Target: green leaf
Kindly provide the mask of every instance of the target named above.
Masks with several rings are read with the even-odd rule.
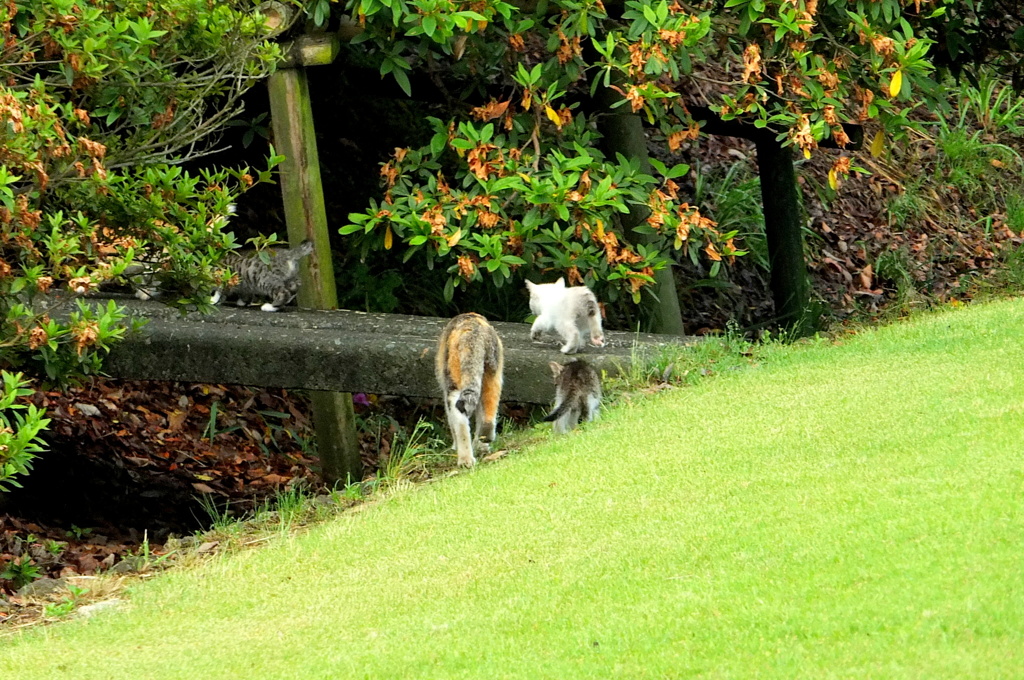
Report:
[[[423,31],[427,36],[432,37],[437,28],[437,20],[433,15],[428,15],[423,18],[422,23]]]
[[[430,147],[431,153],[436,156],[443,152],[447,145],[448,140],[448,136],[446,132],[442,132],[434,135],[431,140]]]
[[[407,96],[411,97],[411,84],[405,71],[398,68],[396,68],[393,73],[395,80]]]

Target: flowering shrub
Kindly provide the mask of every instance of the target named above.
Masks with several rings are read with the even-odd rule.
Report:
[[[140,263],[156,271],[155,277],[180,293],[169,301],[176,304],[204,304],[205,294],[222,274],[212,268],[233,242],[224,229],[229,204],[252,184],[268,178],[268,171],[218,169],[189,174],[179,164],[212,151],[224,126],[240,111],[240,95],[272,71],[280,55],[279,47],[266,39],[265,21],[244,1],[171,0],[157,4],[135,0],[10,0],[0,5],[0,342],[0,368],[21,368],[56,383],[98,370],[102,352],[125,332],[123,311],[112,304],[95,309],[78,298]],[[42,421],[32,409],[11,436],[25,454]],[[25,471],[24,457],[0,456],[1,479]],[[7,384],[7,395],[24,392]]]
[[[745,252],[682,195],[676,182],[688,169],[657,165],[646,173],[628,159],[605,152],[599,120],[609,112],[600,95],[612,90],[616,107],[642,117],[655,139],[671,152],[699,136],[701,127],[691,110],[701,105],[726,120],[737,119],[775,132],[779,140],[809,157],[827,137],[841,148],[850,142],[842,123],[879,123],[871,148],[880,154],[908,123],[909,112],[936,93],[928,53],[933,41],[918,28],[946,11],[942,3],[901,4],[898,0],[728,0],[706,4],[663,0],[562,0],[519,6],[498,0],[347,0],[345,8],[360,30],[352,45],[377,59],[381,75],[390,75],[410,95],[418,73],[450,84],[462,99],[455,118],[432,121],[436,132],[429,146],[399,149],[383,167],[384,199],[353,215],[341,233],[355,235],[363,249],[405,248],[406,256],[444,265],[450,275],[446,292],[485,279],[502,286],[517,269],[563,272],[574,284],[583,281],[630,294],[634,301],[671,258],[688,258],[715,276],[722,264]],[[829,178],[835,189],[853,169],[848,156],[838,157]],[[326,2],[306,2],[306,9],[316,21],[327,22]]]

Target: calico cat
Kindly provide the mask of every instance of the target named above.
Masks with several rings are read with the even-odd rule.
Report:
[[[557,434],[565,433],[576,427],[580,420],[591,421],[597,417],[601,401],[601,382],[596,370],[581,359],[575,359],[563,365],[553,361],[549,364],[553,372],[556,389],[556,408],[544,418],[545,422],[554,422],[553,431]]]
[[[236,298],[238,306],[245,306],[258,299],[270,299],[261,306],[261,311],[274,312],[294,298],[300,285],[299,274],[299,264],[301,259],[312,253],[313,245],[311,241],[307,240],[295,248],[271,248],[264,251],[270,258],[270,262],[264,262],[257,251],[237,252],[228,253],[221,263],[237,275],[238,281],[236,285],[215,291],[211,299],[211,304],[217,304],[223,299]]]
[[[545,284],[536,284],[530,281],[525,281],[530,294],[530,307],[536,318],[531,329],[531,339],[537,341],[543,332],[555,332],[564,343],[560,351],[565,354],[575,353],[585,345],[584,334],[588,331],[591,344],[599,347],[604,345],[604,340],[600,309],[594,294],[587,286],[566,287],[563,278],[559,278],[555,283]]]
[[[475,465],[474,448],[470,435],[470,417],[476,417],[475,437],[477,450],[486,453],[496,437],[496,422],[503,381],[503,345],[494,328],[480,314],[466,313],[454,317],[445,327],[440,337],[435,360],[436,376],[443,396],[446,414],[453,437],[453,447],[457,452],[457,464],[469,467]]]

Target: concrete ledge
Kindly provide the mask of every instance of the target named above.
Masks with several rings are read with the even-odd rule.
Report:
[[[116,299],[132,316],[150,319],[141,331],[115,346],[104,364],[104,372],[117,378],[239,384],[255,386],[428,397],[439,397],[433,373],[435,343],[447,319],[344,311],[287,310],[279,313],[264,313],[255,308],[220,307],[211,315],[190,314],[185,316],[159,302]],[[548,361],[564,361],[557,339],[535,344],[529,338],[529,324],[494,322],[504,344],[506,357],[504,400],[548,404],[554,395]],[[634,341],[649,346],[680,343],[693,339],[607,331],[605,348],[588,347],[580,356],[612,374],[629,365]]]

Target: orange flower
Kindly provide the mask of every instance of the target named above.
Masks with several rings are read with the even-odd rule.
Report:
[[[29,338],[29,349],[34,350],[41,346],[45,345],[49,340],[48,334],[46,330],[40,326],[36,326],[30,331]]]
[[[504,115],[509,106],[511,101],[498,102],[492,99],[488,104],[471,109],[470,114],[483,122],[489,121]]]
[[[94,345],[98,340],[98,324],[94,321],[82,321],[71,328],[71,334],[75,341],[77,354],[81,356],[82,352],[88,347]]]
[[[839,84],[839,79],[836,73],[829,70],[822,70],[817,77],[818,81],[828,90],[834,90]]]
[[[458,257],[458,267],[460,275],[467,281],[471,280],[476,269],[473,259],[468,255],[462,255]]]
[[[90,277],[84,276],[82,277],[77,277],[70,279],[68,285],[69,289],[77,293],[82,294],[87,293],[92,288],[97,285],[92,281]]]
[[[90,140],[85,137],[79,137],[78,140],[79,144],[88,155],[95,159],[99,159],[103,158],[106,152],[106,146],[100,143]]]
[[[744,82],[751,83],[757,82],[760,78],[759,75],[762,68],[760,50],[758,44],[751,44],[743,52],[744,72],[742,78]]]
[[[498,214],[485,210],[480,210],[477,212],[478,222],[483,228],[493,228],[499,221],[500,217]]]
[[[570,61],[576,56],[581,55],[581,38],[577,36],[570,40],[564,34],[561,29],[557,29],[557,33],[560,43],[560,45],[556,53],[559,63],[563,65]]]
[[[488,157],[489,153],[497,148],[494,144],[480,144],[467,152],[467,163],[470,169],[480,180],[487,180],[492,173],[497,173],[501,159],[500,154],[497,159],[489,160]]]
[[[849,174],[851,170],[851,157],[842,156],[836,160],[832,167],[837,173],[845,174]]]
[[[814,138],[810,128],[809,116],[802,113],[799,127],[791,133],[794,143],[800,147],[804,152],[805,156],[809,157],[811,149],[816,147],[817,143]]]
[[[629,91],[625,96],[630,103],[632,112],[636,113],[642,109],[644,104],[644,98],[636,87],[631,87]]]
[[[444,234],[444,227],[447,223],[447,220],[443,214],[440,206],[436,206],[424,212],[420,217],[423,221],[431,225],[431,235],[437,236]]]
[[[885,36],[877,35],[870,39],[873,47],[878,53],[884,56],[892,55],[895,51],[895,42],[890,38]]]

